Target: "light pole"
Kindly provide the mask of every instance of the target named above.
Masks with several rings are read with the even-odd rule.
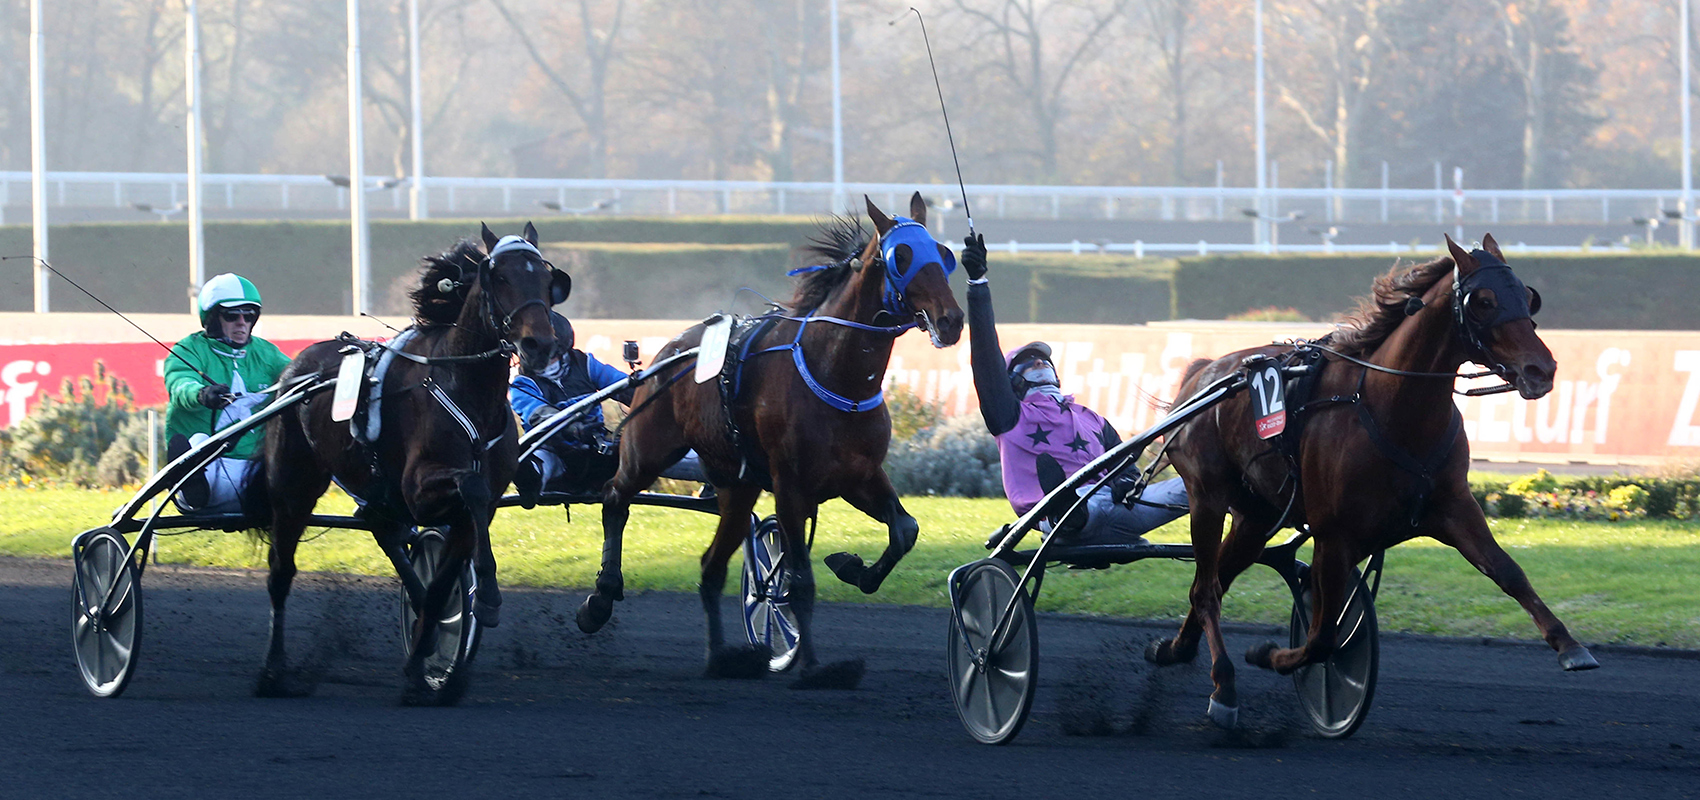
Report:
[[[1263,17],[1263,0],[1256,0],[1254,4],[1255,114],[1255,141],[1256,205],[1259,214],[1254,217],[1254,228],[1255,244],[1262,245],[1268,243],[1268,226],[1263,214],[1267,210],[1266,197],[1266,157],[1264,68]]]
[[[841,86],[838,0],[830,0],[830,34],[832,110],[833,178],[832,213],[844,213],[846,206],[844,191]]]
[[[1691,131],[1689,41],[1690,37],[1689,0],[1680,0],[1680,52],[1681,94],[1680,102],[1682,134],[1681,180],[1682,196],[1679,209],[1685,220],[1679,224],[1679,246],[1686,250],[1694,247],[1694,226],[1691,218],[1695,212],[1692,191],[1692,154]]]
[[[369,288],[370,254],[367,225],[367,213],[363,158],[363,114],[361,69],[359,0],[347,0],[347,24],[348,28],[347,69],[349,104],[349,120],[351,237],[352,286],[351,297],[351,314],[370,312],[368,292]]]
[[[42,0],[30,0],[30,115],[31,137],[33,254],[36,260],[34,264],[34,310],[38,313],[49,312],[49,274],[44,264],[49,257],[49,240],[47,224],[47,204],[44,119]]]
[[[201,195],[202,185],[201,177],[203,160],[201,128],[201,53],[199,35],[198,0],[186,0],[186,77],[187,199],[190,277],[188,296],[191,314],[197,310],[197,294],[206,277]]]
[[[411,135],[412,165],[409,192],[409,218],[415,221],[428,218],[428,196],[423,181],[424,172],[423,157],[422,100],[420,66],[420,37],[418,0],[409,0],[409,40],[410,56]]]

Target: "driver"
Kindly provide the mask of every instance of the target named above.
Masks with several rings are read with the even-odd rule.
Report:
[[[509,403],[527,431],[532,429],[583,398],[627,378],[624,372],[575,347],[574,329],[564,315],[551,311],[550,316],[557,344],[557,356],[539,370],[524,369],[510,382]],[[536,451],[532,464],[523,464],[514,484],[524,494],[542,488],[559,491],[597,490],[618,471],[618,454],[615,440],[606,427],[600,404],[568,423]],[[661,476],[700,482],[707,481],[694,451],[663,472]],[[635,387],[627,387],[610,398],[629,407]]]
[[[290,360],[275,345],[251,333],[263,309],[260,294],[252,282],[234,273],[216,275],[203,285],[197,298],[202,329],[176,342],[164,364],[164,381],[169,399],[166,413],[167,455],[173,461],[217,431],[246,418],[271,398],[264,391],[274,384]],[[257,428],[242,435],[226,453],[185,482],[175,501],[186,510],[240,513],[247,480],[259,462],[257,454],[264,432]]]
[[[1051,349],[1045,342],[1033,342],[1002,354],[995,325],[983,235],[966,238],[961,263],[966,273],[972,371],[982,417],[998,444],[1004,490],[1017,515],[1027,513],[1055,486],[1121,441],[1110,422],[1061,391]],[[1060,524],[1059,541],[1068,544],[1145,544],[1144,533],[1181,516],[1188,501],[1181,478],[1151,483],[1139,497],[1126,498],[1132,480],[1116,480],[1088,498],[1084,515],[1075,514]]]

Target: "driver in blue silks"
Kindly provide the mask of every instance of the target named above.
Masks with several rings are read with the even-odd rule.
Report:
[[[562,314],[550,312],[557,345],[557,356],[539,370],[524,370],[510,381],[509,403],[527,431],[589,395],[613,385],[628,377],[622,370],[603,363],[590,354],[576,348],[572,325]],[[523,495],[530,487],[561,491],[597,491],[618,469],[617,443],[605,425],[602,409],[597,404],[556,433],[535,453],[534,463],[521,465],[521,475],[514,478]],[[694,451],[663,473],[663,477],[697,481],[706,481]],[[634,391],[630,386],[609,398],[629,406]]]

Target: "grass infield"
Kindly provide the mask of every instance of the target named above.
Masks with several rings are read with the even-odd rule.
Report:
[[[1491,520],[1497,539],[1518,560],[1548,604],[1582,641],[1700,648],[1700,524],[1672,522],[1593,523],[1537,520]],[[1521,608],[1450,549],[1422,538],[1391,550],[1377,610],[1383,631],[1538,639],[1536,629]],[[838,582],[817,562],[817,576],[823,600],[945,606],[945,579],[952,568],[981,557],[988,532],[1012,518],[1006,501],[915,497],[904,502],[921,524],[921,541],[873,597]],[[595,507],[574,507],[571,522],[561,508],[500,511],[494,525],[495,550],[504,585],[584,588],[592,583],[600,555],[600,514]],[[1042,610],[1136,618],[1178,619],[1184,611],[1192,565],[1154,560],[1103,571],[1054,570],[1048,574],[1039,606]],[[0,556],[67,557],[75,533],[104,523],[129,494],[116,491],[0,488]],[[698,577],[698,559],[712,532],[713,518],[700,513],[636,507],[625,538],[627,590],[694,591]],[[159,548],[160,562],[263,569],[265,547],[244,534],[196,532],[166,537]],[[346,531],[311,531],[297,558],[302,570],[389,574],[390,566],[366,533]],[[1256,567],[1237,581],[1224,603],[1224,620],[1286,624],[1291,598],[1272,571]],[[817,555],[848,549],[871,561],[885,545],[884,528],[838,500],[821,508]],[[1153,541],[1187,541],[1184,519],[1154,532]],[[321,512],[347,513],[348,499],[334,495],[321,503]],[[727,590],[737,592],[736,563]]]

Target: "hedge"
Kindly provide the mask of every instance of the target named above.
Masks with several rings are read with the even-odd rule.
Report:
[[[204,227],[209,273],[236,271],[256,281],[266,298],[269,311],[297,314],[346,314],[350,266],[350,235],[347,221],[216,221]],[[180,223],[139,222],[74,224],[52,227],[51,260],[55,267],[122,311],[175,312],[188,309],[187,227]],[[715,244],[797,244],[815,227],[813,221],[802,217],[619,218],[534,218],[543,241],[696,242]],[[389,291],[397,278],[412,272],[421,256],[447,249],[457,238],[477,236],[479,219],[426,221],[382,220],[371,222],[372,286],[377,295],[375,307],[394,312]],[[32,308],[32,269],[27,258],[0,263],[0,311],[26,311]],[[0,226],[0,255],[29,255],[32,245],[29,225]],[[52,307],[66,311],[99,311],[99,306],[72,287],[56,281]],[[488,220],[497,233],[517,232],[524,219]]]
[[[1523,280],[1541,292],[1544,306],[1538,321],[1549,327],[1576,329],[1619,329],[1700,330],[1700,307],[1692,299],[1700,294],[1700,257],[1682,254],[1656,253],[1510,254],[1508,259]],[[1329,319],[1354,307],[1354,298],[1367,294],[1372,280],[1395,264],[1393,256],[1221,256],[1180,258],[1174,273],[1174,318],[1219,319],[1255,308],[1271,306],[1294,307],[1314,319]]]

